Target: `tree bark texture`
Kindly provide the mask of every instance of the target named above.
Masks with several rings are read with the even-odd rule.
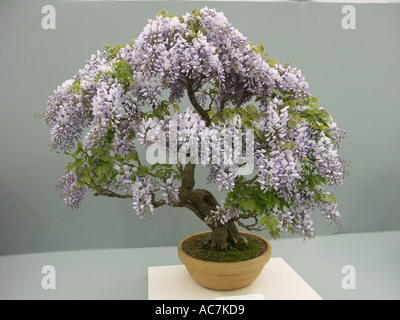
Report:
[[[194,177],[196,164],[187,163],[181,173],[182,175],[182,183],[179,189],[179,199],[183,206],[191,210],[203,221],[210,215],[210,212],[217,209],[218,202],[210,191],[203,189],[194,189],[195,181]],[[212,246],[222,249],[227,249],[231,245],[235,245],[239,240],[240,234],[233,220],[223,225],[222,224],[212,225],[208,225],[212,231],[211,241],[212,239]]]

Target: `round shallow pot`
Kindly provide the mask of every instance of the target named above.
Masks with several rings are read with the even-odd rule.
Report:
[[[250,234],[259,238],[268,244],[268,248],[264,253],[257,257],[249,260],[237,262],[213,262],[197,259],[185,253],[182,249],[182,245],[187,239],[200,234],[209,233],[211,232],[201,232],[189,236],[182,239],[178,245],[178,255],[180,259],[193,279],[201,285],[207,288],[217,290],[233,290],[245,287],[254,281],[258,277],[265,265],[269,260],[271,256],[271,244],[264,238],[254,234]],[[240,232],[244,235],[250,233]]]

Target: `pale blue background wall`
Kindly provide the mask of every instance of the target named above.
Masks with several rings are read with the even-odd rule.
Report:
[[[356,4],[356,30],[344,30],[341,26],[343,4],[289,3],[185,2],[180,1],[142,2],[18,1],[2,0],[0,7],[0,254],[89,248],[132,247],[175,245],[185,235],[204,230],[204,225],[186,210],[161,207],[150,220],[139,220],[132,209],[130,200],[102,199],[88,195],[79,210],[71,212],[57,195],[54,185],[63,173],[67,160],[64,156],[48,152],[49,129],[31,115],[45,110],[47,98],[56,86],[73,76],[91,54],[102,47],[103,42],[113,45],[130,42],[144,27],[148,18],[152,18],[164,8],[177,16],[196,7],[208,6],[223,11],[230,21],[253,43],[263,42],[269,55],[280,62],[289,62],[302,69],[310,85],[311,92],[320,99],[342,128],[347,129],[348,137],[341,150],[343,156],[351,161],[351,175],[336,192],[344,224],[343,233],[400,230],[400,131],[398,124],[400,117],[399,88],[400,4]],[[42,30],[41,25],[41,7],[50,3],[56,7],[56,30]],[[335,228],[328,226],[316,211],[314,224],[317,236],[338,232]],[[199,185],[204,185],[204,180],[199,173]]]

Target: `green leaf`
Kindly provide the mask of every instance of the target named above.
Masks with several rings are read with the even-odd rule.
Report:
[[[318,193],[314,195],[314,201],[322,200],[326,199],[330,201],[332,204],[336,204],[337,203],[337,199],[333,194],[319,193],[318,195]]]
[[[135,150],[131,151],[127,154],[125,158],[127,162],[130,162],[131,160],[136,161],[140,160],[139,159],[137,151],[133,151]]]
[[[262,217],[259,222],[259,225],[265,225],[265,227],[268,231],[269,230],[270,235],[275,239],[278,237],[279,237],[279,229],[277,228],[278,222],[278,220],[272,217],[267,215],[267,216]]]
[[[307,115],[315,116],[313,115],[315,114],[319,111],[316,111],[312,109],[305,109],[302,113],[302,114]]]
[[[111,168],[110,165],[106,164],[107,165],[104,165],[97,167],[95,171],[97,175],[102,176],[104,178],[110,174],[112,170],[112,166]]]
[[[75,163],[75,167],[79,167],[82,166],[83,162],[84,164],[84,160],[81,158],[80,158],[76,160]]]
[[[91,183],[91,178],[88,176],[83,176],[82,179],[84,183],[85,181],[85,183],[90,185]]]
[[[297,128],[297,123],[294,121],[290,119],[287,121],[287,125],[293,128]]]
[[[212,106],[210,109],[210,111],[208,111],[208,115],[212,116],[216,114],[217,112],[216,106]]]
[[[218,125],[219,121],[219,118],[217,117],[213,117],[211,120],[212,123],[216,125]]]
[[[331,118],[331,116],[327,113],[323,113],[319,115],[319,118],[327,120],[330,120]]]
[[[164,9],[156,16],[160,16],[165,17],[168,15],[168,12]]]
[[[79,150],[77,150],[73,153],[72,154],[73,157],[75,157],[79,155],[81,151],[82,150],[77,149]]]
[[[272,88],[272,92],[276,94],[278,96],[282,96],[282,94],[279,90],[273,89]]]
[[[297,99],[290,99],[292,100],[287,100],[285,104],[285,105],[289,105],[290,109],[294,109],[299,102]],[[286,96],[290,96],[291,98],[291,95],[284,95]]]
[[[279,63],[275,60],[270,58],[268,59],[267,60],[268,64],[271,68],[275,68],[275,66]]]
[[[229,118],[233,119],[232,118],[234,117],[234,113],[232,109],[228,108],[226,108],[222,110],[222,116],[223,120],[225,120]]]
[[[137,169],[136,173],[137,175],[141,175],[143,176],[147,174],[148,168],[145,166],[139,166]]]
[[[71,162],[66,165],[68,166],[65,166],[66,171],[69,172],[74,169],[75,165],[73,162]]]
[[[262,215],[266,210],[265,202],[260,201],[256,201],[256,204],[255,209],[259,215]]]
[[[199,9],[195,8],[192,10],[192,15],[197,16],[201,15],[200,14],[200,13]]]
[[[299,116],[301,115],[295,114],[293,115],[292,115],[291,119],[297,123],[300,124],[302,121],[301,117]]]
[[[180,106],[177,104],[173,104],[173,107],[175,111],[180,112]]]
[[[265,216],[261,218],[258,223],[260,225],[264,225],[266,222],[267,224],[267,222],[270,217],[269,216]]]
[[[259,115],[259,112],[257,108],[253,105],[250,104],[246,106],[246,110],[252,115],[256,117],[260,116]]]
[[[256,206],[256,201],[252,198],[248,199],[247,199],[246,203],[247,209],[248,210],[251,212],[253,212],[255,210]]]
[[[288,142],[284,144],[283,144],[281,148],[281,150],[287,149],[288,150],[292,151],[296,149],[296,146],[294,142]]]
[[[118,154],[116,154],[115,157],[116,160],[120,162],[123,162],[124,161],[124,157],[122,155]]]
[[[84,185],[84,181],[80,180],[79,179],[76,183],[77,186],[83,187]]]
[[[337,199],[333,194],[329,194],[328,193],[327,198],[332,204],[336,204],[337,203]]]
[[[224,208],[225,209],[227,209],[232,206],[235,206],[236,202],[235,200],[228,200],[230,201],[226,201]]]
[[[315,103],[316,103],[316,104],[320,102],[316,97],[312,97],[310,100],[310,102]]]
[[[108,50],[110,49],[110,45],[109,45],[106,43],[102,43],[100,44],[104,45],[105,50],[109,51]]]
[[[101,71],[96,78],[95,81],[96,84],[100,79],[103,74]]]
[[[237,203],[245,210],[247,210],[247,205],[246,201],[240,198],[236,199]]]
[[[265,49],[263,44],[261,43],[260,42],[257,46],[257,48],[259,52],[259,53],[264,54],[265,54]]]
[[[134,131],[130,133],[128,137],[128,139],[132,140],[136,137],[136,133]]]
[[[265,192],[261,190],[257,190],[257,195],[262,201],[264,207],[269,210],[274,206],[273,196],[271,192]],[[261,213],[263,212],[258,212]]]

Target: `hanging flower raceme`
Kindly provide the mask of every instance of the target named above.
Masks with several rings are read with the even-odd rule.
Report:
[[[162,120],[154,118],[142,121],[139,132],[137,134],[139,142],[146,147],[152,146],[159,150],[158,154],[163,153],[168,153],[164,159],[176,164],[184,165],[188,163],[200,163],[208,167],[210,171],[209,180],[216,180],[219,184],[219,191],[233,191],[238,170],[243,161],[245,154],[242,149],[243,137],[246,133],[242,131],[240,116],[237,116],[225,123],[214,124],[210,127],[207,127],[199,115],[193,109],[187,109],[183,113],[167,116]]]
[[[146,177],[141,177],[136,180],[132,185],[133,208],[140,217],[142,219],[149,216],[153,214],[154,210],[153,204],[151,203],[151,199],[152,192],[150,179],[144,178]]]
[[[82,186],[78,186],[77,183],[79,179],[73,170],[67,173],[67,174],[60,178],[59,182],[56,186],[57,190],[61,191],[61,195],[64,199],[65,204],[72,209],[78,209],[86,193],[86,188]]]
[[[160,189],[162,193],[162,196],[164,200],[167,204],[174,204],[179,202],[179,192],[176,179],[167,178],[165,182],[160,183]]]
[[[234,208],[229,206],[228,208],[225,208],[225,202],[224,199],[221,203],[221,205],[217,206],[216,210],[211,212],[210,216],[206,218],[205,222],[210,225],[212,226],[216,226],[220,224],[224,225],[233,219],[236,219],[242,216],[243,214]]]

